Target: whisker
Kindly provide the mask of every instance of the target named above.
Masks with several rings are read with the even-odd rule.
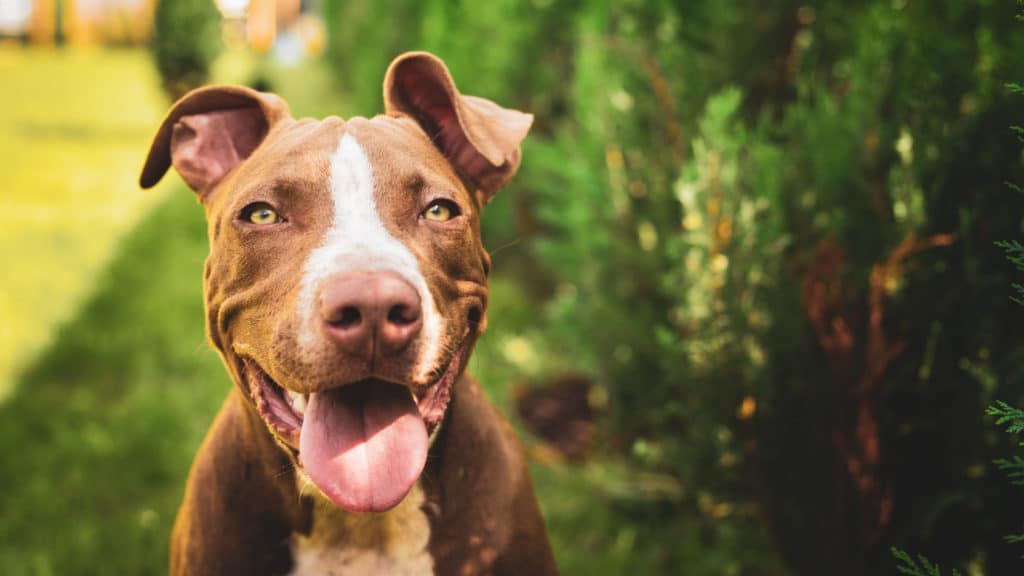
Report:
[[[513,240],[489,252],[492,258],[500,252],[506,249],[516,245],[522,241],[522,237],[518,237]]]
[[[300,501],[304,495],[305,497],[307,488],[311,487],[313,484],[305,474],[299,474],[299,486],[298,497]]]
[[[282,466],[280,470],[273,476],[276,478],[281,478],[291,473],[295,470],[295,465],[290,461],[283,466]]]

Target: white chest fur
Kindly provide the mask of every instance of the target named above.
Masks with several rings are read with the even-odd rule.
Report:
[[[353,514],[338,508],[319,495],[315,496],[312,531],[308,536],[294,535],[291,547],[294,561],[292,576],[315,576],[380,575],[411,576],[434,575],[433,562],[428,549],[430,534],[429,520],[422,510],[424,499],[422,490],[417,484],[399,505],[384,513]]]

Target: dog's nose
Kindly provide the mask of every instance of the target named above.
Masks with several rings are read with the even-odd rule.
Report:
[[[406,348],[420,331],[422,320],[420,296],[414,287],[396,273],[381,271],[365,272],[350,272],[328,280],[321,291],[320,299],[321,313],[326,333],[346,352],[368,359],[373,355],[380,357],[399,353]]]

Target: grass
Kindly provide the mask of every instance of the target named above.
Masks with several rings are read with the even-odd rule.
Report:
[[[202,212],[189,193],[174,194],[147,217],[123,243],[121,252],[99,279],[95,294],[73,319],[58,330],[51,347],[32,364],[0,411],[0,537],[0,574],[154,574],[165,566],[167,536],[190,459],[227,387],[218,358],[203,342],[200,278],[206,242]]]
[[[9,391],[13,373],[47,342],[52,326],[69,316],[92,286],[91,280],[108,260],[118,238],[150,207],[162,197],[164,189],[142,194],[134,183],[150,136],[165,106],[146,54],[140,51],[77,52],[0,47],[0,73],[6,88],[0,92],[0,153],[4,167],[0,174],[0,259],[5,265],[0,296],[0,399]]]

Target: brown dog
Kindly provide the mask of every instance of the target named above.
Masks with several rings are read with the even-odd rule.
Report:
[[[553,574],[557,572],[519,443],[464,368],[486,319],[489,258],[479,239],[479,210],[519,167],[519,148],[533,117],[457,91],[442,61],[426,53],[407,53],[390,64],[384,83],[386,116],[294,120],[281,98],[240,87],[208,87],[191,92],[174,105],[157,133],[141,176],[142,187],[153,186],[172,164],[207,209],[211,250],[204,272],[208,334],[236,384],[196,457],[172,536],[170,565],[172,574],[205,575],[316,574]]]

